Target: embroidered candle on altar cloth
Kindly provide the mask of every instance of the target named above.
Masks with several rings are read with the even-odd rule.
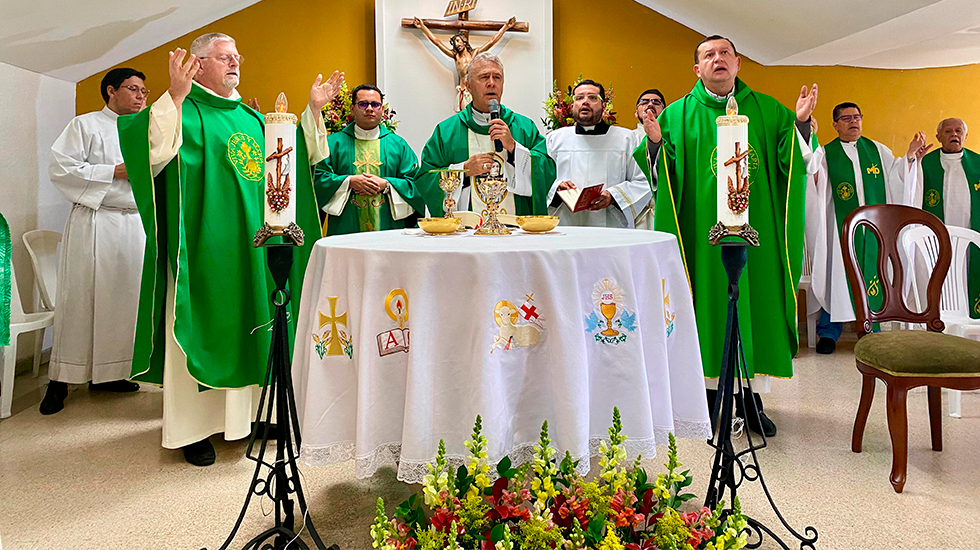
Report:
[[[749,222],[748,204],[749,192],[749,150],[748,131],[749,117],[738,114],[738,104],[732,96],[728,101],[725,115],[716,118],[717,129],[716,170],[717,178],[717,213],[719,222],[729,227],[739,227]]]
[[[298,117],[287,112],[288,105],[285,94],[280,92],[275,105],[275,112],[265,114],[265,176],[263,180],[264,220],[270,226],[277,229],[284,228],[295,221],[296,138]]]

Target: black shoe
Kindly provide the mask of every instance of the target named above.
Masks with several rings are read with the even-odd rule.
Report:
[[[254,422],[251,423],[252,428],[252,432],[257,440],[261,439],[263,436],[263,431],[266,425],[266,422],[262,421],[257,424]],[[268,429],[268,433],[267,440],[278,440],[280,432],[277,424],[269,424]]]
[[[215,461],[215,451],[208,439],[207,439],[185,446],[182,449],[186,461],[193,465],[202,467],[212,465]]]
[[[777,429],[775,425],[764,412],[761,396],[756,393],[752,393],[756,407],[749,406],[748,414],[746,414],[739,399],[735,399],[736,407],[736,414],[745,420],[748,427],[752,432],[769,437],[773,437],[777,434]]]
[[[51,415],[61,411],[64,407],[64,401],[68,394],[68,387],[67,383],[52,380],[49,383],[44,397],[40,405],[39,410],[40,414],[45,415]]]
[[[816,352],[820,354],[832,354],[835,350],[836,346],[836,342],[834,339],[826,337],[820,337],[816,345]]]
[[[139,390],[139,384],[126,380],[118,380],[104,383],[89,383],[89,391],[95,391],[114,392],[118,393],[135,392]]]

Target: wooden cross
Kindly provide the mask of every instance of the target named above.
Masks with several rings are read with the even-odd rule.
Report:
[[[319,311],[319,329],[329,324],[331,332],[328,346],[327,355],[338,356],[343,354],[339,332],[337,327],[338,323],[347,326],[347,313],[345,312],[339,316],[336,315],[336,305],[339,297],[328,297],[330,310],[330,316],[325,315]]]
[[[444,17],[449,17],[456,14],[459,18],[455,20],[435,19],[422,19],[423,23],[431,29],[450,30],[466,33],[471,30],[486,31],[497,31],[505,25],[506,21],[472,21],[468,19],[469,11],[475,8],[478,0],[450,0]],[[529,32],[529,26],[527,22],[518,22],[509,30],[517,32]],[[401,28],[414,28],[414,18],[401,18]]]
[[[735,152],[734,156],[724,163],[726,167],[734,163],[737,165],[735,167],[736,171],[736,189],[742,191],[741,161],[748,156],[748,150],[740,153],[740,142],[735,142]]]
[[[293,150],[292,146],[283,151],[283,139],[280,137],[278,141],[277,151],[266,158],[266,162],[272,161],[274,158],[276,161],[276,179],[275,186],[276,190],[280,191],[287,187],[289,183],[289,176],[287,173],[285,182],[282,181],[282,161],[285,156]]]

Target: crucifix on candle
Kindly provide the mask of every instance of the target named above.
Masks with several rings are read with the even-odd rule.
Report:
[[[736,141],[734,155],[724,163],[726,167],[735,163],[735,180],[734,185],[731,175],[728,176],[728,206],[734,213],[740,214],[748,208],[749,183],[747,174],[743,176],[742,172],[743,162],[748,156],[748,149],[740,152],[740,143]]]
[[[289,147],[283,150],[283,137],[278,137],[278,141],[277,150],[265,159],[268,162],[276,160],[275,181],[271,172],[268,174],[267,189],[268,201],[273,212],[279,213],[287,207],[289,203],[290,191],[290,179],[288,159],[287,155],[293,151],[293,147]],[[283,163],[284,157],[286,160],[286,169],[287,173],[283,175]]]
[[[463,109],[470,101],[469,93],[464,86],[466,70],[473,58],[480,53],[487,51],[500,41],[506,32],[528,32],[529,26],[527,22],[518,22],[514,16],[507,21],[478,21],[469,19],[469,12],[476,7],[478,0],[451,0],[443,17],[459,16],[456,20],[436,19],[404,18],[400,21],[403,28],[417,28],[443,53],[454,60],[458,79],[456,89],[457,93],[454,108],[457,112]],[[473,30],[486,31],[498,31],[489,41],[475,49],[470,45],[468,33]],[[446,44],[435,36],[430,29],[457,31]]]

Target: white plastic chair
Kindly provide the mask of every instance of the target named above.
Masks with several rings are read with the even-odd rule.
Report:
[[[33,230],[23,234],[23,241],[31,258],[35,283],[41,302],[39,311],[55,311],[58,282],[58,265],[59,259],[58,246],[62,239],[62,234],[54,231],[42,230]],[[35,338],[35,349],[33,371],[33,376],[38,377],[44,340],[43,333]]]
[[[31,313],[24,312],[18,289],[16,273],[13,264],[11,264],[10,329],[10,344],[2,348],[2,356],[0,356],[0,376],[2,376],[2,385],[0,385],[0,418],[10,417],[13,392],[13,385],[17,355],[17,339],[20,334],[41,330],[54,324],[54,312],[46,311]]]
[[[807,314],[808,304],[809,300],[816,298],[812,295],[812,259],[808,250],[804,242],[802,272],[798,287],[798,290],[803,290],[806,302],[804,302],[804,314]],[[815,348],[817,339],[816,332],[816,328],[817,320],[819,316],[819,312],[814,315],[807,315],[807,339],[809,348]]]
[[[969,314],[970,308],[967,279],[967,261],[970,244],[980,247],[980,233],[967,228],[947,225],[951,241],[953,256],[951,265],[942,289],[940,309],[940,317],[946,326],[945,333],[980,341],[980,319],[972,319]],[[906,265],[913,266],[911,278],[911,292],[916,308],[921,311],[920,297],[914,269],[915,254],[917,250],[924,259],[930,274],[938,258],[938,244],[936,236],[930,229],[920,226],[908,230],[903,236],[903,251],[906,256],[903,261],[909,260]],[[949,415],[957,418],[961,417],[961,392],[949,389]]]

